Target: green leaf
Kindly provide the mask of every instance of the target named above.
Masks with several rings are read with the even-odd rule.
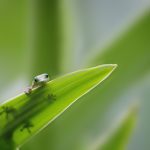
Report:
[[[83,70],[75,72],[51,81],[44,86],[36,89],[32,91],[32,93],[28,95],[22,94],[1,105],[0,110],[0,139],[8,142],[9,143],[13,143],[14,147],[22,145],[23,143],[42,129],[51,122],[63,112],[80,97],[92,89],[109,76],[116,67],[116,65],[103,65]]]
[[[127,144],[129,140],[131,134],[133,130],[133,129],[135,126],[137,115],[137,110],[136,108],[132,108],[128,113],[117,126],[117,128],[115,129],[105,137],[103,138],[105,139],[102,139],[101,143],[96,150],[122,150],[126,149]]]

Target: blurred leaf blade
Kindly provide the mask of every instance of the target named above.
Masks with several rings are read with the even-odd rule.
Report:
[[[31,13],[30,11],[33,20],[30,24],[30,27],[32,31],[30,36],[32,37],[32,41],[30,49],[32,49],[32,61],[30,73],[32,76],[32,72],[36,73],[34,74],[39,74],[43,72],[46,72],[54,76],[59,73],[60,47],[61,49],[61,35],[60,18],[60,14],[59,1],[49,0],[44,0],[42,1],[38,0],[35,4],[33,0],[28,3],[32,6]]]
[[[137,109],[133,107],[133,108],[129,110],[128,114],[123,118],[122,119],[120,123],[118,124],[116,129],[107,135],[107,136],[98,147],[98,148],[95,149],[98,150],[123,150],[127,148],[127,144],[128,142],[134,127],[135,127],[135,125],[137,118]]]
[[[110,45],[104,49],[102,53],[95,55],[97,56],[91,60],[90,64],[105,63],[110,61],[114,63],[114,62],[118,64],[121,68],[117,72],[121,74],[116,76],[125,76],[125,78],[129,78],[130,76],[130,80],[131,82],[134,77],[134,81],[140,77],[150,69],[148,67],[150,63],[149,54],[150,56],[150,51],[148,50],[150,47],[149,42],[150,28],[149,30],[150,22],[150,11],[148,12],[146,11],[143,15],[138,18],[135,23],[131,25],[127,31],[122,34]],[[126,80],[122,80],[121,84],[127,84]],[[118,85],[121,82],[117,82]]]
[[[0,132],[1,138],[9,141],[13,141],[15,145],[19,146],[48,124],[48,123],[52,121],[57,117],[64,111],[74,102],[80,97],[92,89],[109,76],[116,67],[116,65],[103,65],[95,67],[75,72],[51,81],[45,86],[34,90],[29,96],[23,94],[1,105],[0,109],[1,115],[0,121],[4,123],[0,125]]]

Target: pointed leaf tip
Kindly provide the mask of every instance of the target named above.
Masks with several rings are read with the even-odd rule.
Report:
[[[113,70],[117,67],[119,66],[116,64],[105,64],[103,65],[99,65],[99,67],[105,67]]]
[[[103,65],[99,65],[93,68],[94,69],[95,68],[100,69],[100,73],[102,70],[103,74],[105,71],[106,74],[104,79],[105,79],[119,66],[116,64],[105,64]],[[92,69],[92,68],[91,67],[91,69]]]

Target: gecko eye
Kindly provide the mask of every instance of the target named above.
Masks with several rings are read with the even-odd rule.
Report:
[[[33,80],[36,82],[38,82],[38,79],[36,78]]]
[[[47,74],[45,74],[45,77],[48,78],[50,76]]]

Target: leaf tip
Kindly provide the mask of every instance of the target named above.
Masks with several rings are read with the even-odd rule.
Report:
[[[99,66],[103,67],[110,72],[110,74],[119,66],[116,64],[103,64],[105,65],[101,65]]]
[[[118,66],[117,64],[107,64],[113,69],[111,70],[115,70]]]

